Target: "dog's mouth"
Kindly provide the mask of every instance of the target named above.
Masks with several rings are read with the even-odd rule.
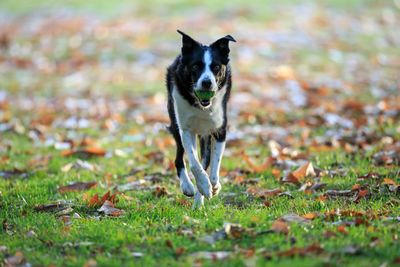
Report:
[[[210,105],[211,101],[209,100],[200,100],[200,104],[204,107],[208,107]]]
[[[216,92],[215,90],[209,91],[211,90],[199,90],[195,91],[195,94],[199,100],[201,105],[204,107],[208,107],[211,103],[212,98],[215,96]]]

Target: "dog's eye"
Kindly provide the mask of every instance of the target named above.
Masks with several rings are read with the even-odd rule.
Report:
[[[217,72],[220,70],[220,65],[215,65],[214,67],[213,65],[213,69],[216,73]]]

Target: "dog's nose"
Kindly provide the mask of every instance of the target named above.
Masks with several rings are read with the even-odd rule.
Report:
[[[203,79],[202,84],[203,89],[210,89],[212,83],[211,80],[207,79],[208,80],[204,80]]]

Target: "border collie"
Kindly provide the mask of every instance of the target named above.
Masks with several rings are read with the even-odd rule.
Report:
[[[228,35],[217,40],[209,46],[199,43],[186,34],[178,30],[182,37],[182,46],[181,53],[168,68],[166,78],[168,93],[168,111],[171,122],[169,129],[175,139],[177,147],[175,163],[177,174],[180,180],[180,186],[183,194],[191,197],[195,195],[195,188],[188,175],[183,157],[185,151],[187,154],[190,168],[195,178],[197,188],[194,207],[204,206],[204,196],[208,199],[218,194],[221,188],[219,180],[219,170],[222,157],[225,147],[225,142],[227,127],[227,104],[231,89],[231,73],[229,64],[229,41],[237,42],[232,36]],[[201,162],[200,163],[197,151],[197,137],[199,138]],[[209,174],[206,172],[210,164]]]

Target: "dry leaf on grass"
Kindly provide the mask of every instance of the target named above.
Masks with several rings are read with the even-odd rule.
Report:
[[[286,251],[280,252],[277,253],[276,256],[281,257],[292,257],[297,255],[301,256],[305,256],[313,254],[319,254],[324,251],[322,247],[319,243],[315,243],[305,248],[293,248]]]
[[[125,213],[125,211],[117,208],[115,208],[114,204],[110,201],[109,200],[105,200],[104,204],[97,210],[100,212],[104,212],[105,215],[110,215],[116,217],[121,215]]]
[[[72,182],[65,186],[63,186],[57,189],[58,192],[61,193],[72,192],[76,192],[86,190],[93,188],[97,186],[97,182],[84,182],[74,181],[76,182]]]
[[[107,199],[109,201],[112,203],[118,203],[119,201],[120,200],[116,199],[116,193],[110,196],[110,192],[109,191],[100,198],[99,197],[98,193],[96,193],[93,197],[89,199],[88,204],[89,207],[98,206],[103,205]]]
[[[246,190],[247,195],[248,194],[250,194],[255,195],[259,197],[264,198],[275,196],[280,194],[281,192],[282,194],[282,189],[278,188],[272,189],[272,190],[256,188],[255,187],[251,187]]]
[[[286,234],[284,235],[288,235],[290,230],[290,228],[288,224],[286,224],[283,220],[277,219],[271,226],[271,230],[277,231]]]
[[[86,148],[74,150],[65,150],[61,152],[61,156],[69,157],[72,156],[81,156],[86,157],[99,156],[103,156],[106,154],[106,150],[96,147],[86,147]]]

